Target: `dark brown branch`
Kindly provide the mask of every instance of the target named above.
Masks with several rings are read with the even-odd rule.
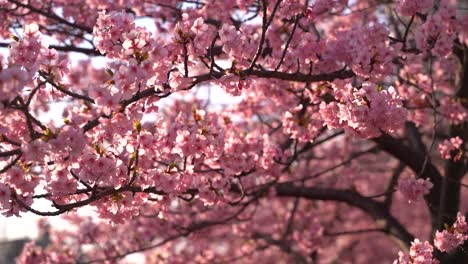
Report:
[[[332,81],[336,79],[347,79],[355,76],[354,72],[347,70],[341,70],[330,73],[326,73],[314,75],[311,75],[299,73],[292,73],[278,72],[270,71],[252,70],[250,74],[262,78],[271,78],[289,81],[301,82],[308,83],[326,81]]]
[[[315,82],[328,81],[332,81],[336,79],[347,79],[355,76],[354,72],[347,70],[342,70],[329,73],[325,73],[314,75],[310,75],[299,73],[290,73],[261,70],[244,70],[239,73],[240,76],[246,76],[251,75],[263,78],[271,78],[289,81],[310,83]],[[151,87],[134,94],[131,98],[120,102],[121,107],[120,111],[121,111],[131,104],[148,97],[153,96],[157,96],[160,98],[165,98],[172,94],[171,92],[160,94],[152,87]],[[226,72],[214,72],[191,77],[194,80],[190,86],[182,90],[188,90],[201,83],[219,79],[227,74]],[[99,125],[99,119],[103,116],[99,116],[91,120],[82,128],[85,133]]]
[[[72,210],[92,203],[103,198],[118,194],[124,192],[138,193],[138,192],[161,195],[166,195],[167,193],[159,190],[155,187],[143,188],[136,186],[125,185],[121,188],[115,190],[113,187],[101,188],[97,189],[93,187],[93,190],[86,189],[82,190],[76,190],[80,193],[85,193],[93,191],[89,198],[72,203],[66,204],[60,204],[54,203],[54,206],[58,209],[55,211],[46,211],[46,212],[37,210],[19,201],[19,204],[27,210],[35,214],[42,216],[56,216]],[[198,190],[194,189],[190,189],[183,193],[184,194],[194,195],[198,193]],[[35,198],[40,198],[49,197],[49,194],[44,194]]]
[[[301,16],[299,15],[297,15],[294,23],[293,28],[286,43],[284,48],[279,62],[275,69],[275,73],[280,68],[284,60],[287,53],[287,51],[292,40],[295,32],[300,20]]]
[[[253,58],[249,67],[249,70],[252,70],[254,67],[256,62],[262,53],[263,49],[263,47],[266,37],[266,33],[274,17],[279,6],[282,1],[280,0],[277,1],[273,9],[269,19],[267,17],[267,5],[268,1],[264,0],[262,0],[262,11],[263,15],[262,20],[262,31],[259,44],[256,52]]]
[[[422,155],[426,155],[426,148],[422,140],[422,136],[421,134],[414,123],[409,121],[405,123],[405,135],[406,137],[409,141],[411,148]]]
[[[40,71],[39,70],[39,75],[45,79],[46,82],[50,84],[55,88],[61,92],[70,96],[74,98],[86,101],[93,104],[95,103],[94,99],[90,98],[90,97],[72,92],[64,88],[60,85],[54,82],[49,75],[44,72]]]
[[[343,166],[348,164],[352,161],[358,158],[363,155],[373,153],[375,153],[380,150],[378,146],[374,146],[366,150],[358,152],[352,153],[349,158],[337,164],[330,167],[324,169],[316,173],[302,177],[301,178],[289,181],[289,183],[301,181],[306,181],[310,180],[315,179],[325,174]]]
[[[19,149],[16,149],[8,151],[0,152],[0,156],[1,158],[8,157],[16,155],[20,155],[21,154],[21,150]]]
[[[183,52],[184,60],[183,58],[184,68],[184,76],[187,77],[188,77],[189,73],[188,62],[188,54],[187,43],[184,43],[183,48]]]
[[[278,197],[298,197],[311,200],[334,201],[347,203],[347,204],[360,209],[367,213],[377,222],[381,222],[385,224],[386,233],[402,241],[406,247],[409,246],[414,237],[399,221],[390,214],[382,204],[371,199],[364,197],[356,192],[349,190],[327,189],[322,189],[311,187],[302,187],[291,184],[277,184],[274,188]]]
[[[85,48],[74,46],[63,46],[53,45],[49,45],[49,48],[54,49],[58,51],[69,52],[76,52],[81,53],[92,56],[102,56],[102,55],[98,50],[89,48]],[[12,43],[0,42],[0,47],[4,48],[8,48],[11,44]]]
[[[407,146],[400,140],[383,133],[380,137],[374,139],[385,151],[412,169],[415,174],[422,178],[427,178],[432,182],[433,186],[431,189],[429,194],[425,196],[425,198],[432,216],[433,224],[433,228],[437,229],[437,220],[440,196],[441,194],[442,176],[437,168],[429,161],[425,162],[425,154],[418,152]]]
[[[284,232],[282,236],[283,239],[287,237],[292,231],[293,230],[294,218],[298,208],[299,207],[300,199],[299,197],[296,197],[293,202],[293,207],[290,213],[290,215],[286,224],[286,227]]]
[[[393,194],[395,190],[395,187],[397,184],[400,176],[406,166],[401,162],[399,162],[398,166],[395,168],[393,172],[385,193],[384,205],[389,209],[390,209],[392,204],[393,198]]]
[[[46,130],[48,128],[44,125],[30,113],[28,109],[28,105],[25,104],[23,98],[19,96],[18,95],[9,106],[10,108],[15,109],[16,109],[22,112],[25,117],[26,121],[26,123],[31,140],[33,140],[41,136],[42,134],[36,131],[34,128],[33,124],[35,124],[41,128],[42,130]]]
[[[335,236],[352,235],[358,235],[367,233],[378,232],[384,232],[387,230],[380,228],[369,228],[369,229],[351,230],[335,232],[326,232],[325,231],[324,236]]]
[[[21,154],[19,155],[12,161],[7,165],[4,168],[0,169],[0,174],[1,174],[7,171],[12,167],[18,162],[22,155]]]
[[[17,142],[13,140],[12,140],[8,137],[3,134],[0,134],[0,143],[3,142],[5,142],[12,145],[19,147],[21,146],[21,143]]]

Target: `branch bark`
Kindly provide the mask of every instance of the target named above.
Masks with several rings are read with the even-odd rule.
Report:
[[[358,193],[350,190],[326,189],[311,187],[302,187],[291,184],[279,184],[274,188],[278,197],[298,197],[311,200],[333,201],[342,202],[362,210],[368,214],[378,223],[383,223],[386,233],[401,242],[400,246],[405,248],[410,246],[410,242],[414,240],[414,236],[394,217],[390,213],[384,206],[383,204],[368,198],[364,197]]]
[[[65,46],[53,45],[49,45],[49,48],[52,48],[58,51],[69,52],[75,52],[82,53],[86,55],[95,56],[103,56],[98,50],[90,48],[85,48],[74,46]],[[10,43],[4,42],[0,42],[0,48],[7,48],[12,44]]]
[[[439,211],[439,205],[442,183],[442,176],[438,169],[429,161],[425,164],[425,154],[415,150],[407,145],[403,144],[403,141],[386,134],[383,134],[379,137],[374,139],[381,147],[385,151],[413,170],[413,172],[421,178],[427,178],[432,182],[433,186],[431,189],[429,194],[424,197],[431,213],[432,227],[434,233],[438,228],[437,218]]]

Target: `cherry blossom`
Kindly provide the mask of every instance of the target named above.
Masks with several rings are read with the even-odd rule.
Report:
[[[433,186],[429,179],[403,178],[399,180],[397,188],[404,196],[408,201],[410,203],[412,202],[421,200],[424,195],[428,194],[430,190]]]
[[[458,246],[464,242],[464,241],[463,237],[459,234],[452,233],[446,230],[444,230],[441,232],[437,231],[435,235],[434,242],[434,246],[438,249],[443,252],[447,252],[451,251]]]
[[[443,141],[443,142],[439,144],[438,148],[442,158],[445,159],[452,159],[456,161],[460,160],[463,155],[462,144],[463,146],[463,140],[459,137],[455,137]]]

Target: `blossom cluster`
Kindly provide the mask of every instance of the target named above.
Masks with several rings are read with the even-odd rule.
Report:
[[[9,62],[14,64],[20,67],[24,67],[30,72],[35,72],[39,67],[39,65],[43,58],[43,49],[46,45],[42,38],[42,34],[40,33],[38,24],[34,23],[24,26],[24,33],[22,39],[16,36],[14,37],[16,41],[10,45],[10,51]]]
[[[108,14],[104,13],[100,14],[95,26],[94,31],[95,38],[94,42],[101,53],[105,53],[109,57],[119,57],[120,53],[123,52],[123,48],[132,51],[143,48],[146,44],[145,40],[138,39],[138,32],[132,31],[135,28],[133,15],[123,12],[112,11]]]
[[[377,85],[370,83],[364,83],[361,89],[357,89],[348,84],[343,87],[338,87],[334,88],[336,101],[327,104],[323,102],[320,106],[320,113],[326,124],[330,128],[335,128],[342,127],[354,133],[360,137],[367,138],[375,137],[379,136],[382,132],[392,133],[402,127],[405,119],[406,111],[395,90],[391,87],[387,89],[380,89]]]
[[[320,132],[321,128],[323,127],[323,123],[320,119],[320,115],[310,110],[311,108],[301,104],[295,108],[291,112],[287,111],[283,116],[283,129],[285,133],[291,134],[291,138],[298,139],[301,141],[313,141]]]
[[[399,258],[392,263],[395,264],[438,264],[439,262],[437,259],[433,258],[433,251],[434,251],[433,247],[428,241],[422,242],[418,239],[415,239],[411,244],[409,254],[406,254],[400,251],[398,254]]]
[[[458,211],[456,222],[451,226],[447,226],[445,230],[441,231],[436,231],[434,241],[434,246],[442,252],[449,252],[461,245],[468,239],[468,225],[464,216]],[[406,254],[400,251],[398,254],[399,258],[393,262],[395,264],[438,264],[439,262],[433,255],[434,248],[428,241],[422,242],[418,239],[415,239],[411,244],[409,254]]]
[[[468,238],[468,224],[466,223],[465,216],[458,212],[456,221],[451,227],[447,227],[444,231],[436,231],[434,240],[434,244],[436,248],[443,252],[449,252],[453,250],[457,247],[464,243]]]
[[[401,192],[405,198],[410,203],[421,200],[422,199],[424,195],[428,194],[430,190],[433,186],[429,179],[419,179],[407,177],[406,178],[402,178],[398,181],[397,190]]]
[[[445,140],[439,144],[438,149],[442,158],[445,159],[451,159],[455,161],[456,161],[460,160],[463,155],[463,141],[459,136],[448,139]]]
[[[43,248],[35,244],[35,242],[29,242],[25,244],[23,251],[26,253],[20,256],[16,259],[16,263],[23,264],[47,263],[72,263],[76,257],[71,250],[64,251],[59,253],[60,252],[49,252],[49,250]]]

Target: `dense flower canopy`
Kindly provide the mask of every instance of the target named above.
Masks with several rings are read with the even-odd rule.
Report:
[[[5,216],[21,216],[28,212],[46,217],[59,216],[67,225],[47,225],[51,243],[45,247],[29,243],[17,263],[128,263],[137,254],[144,263],[390,263],[403,264],[468,263],[468,227],[465,218],[468,183],[463,179],[468,170],[468,4],[462,0],[369,0],[119,0],[0,0],[0,212]]]

